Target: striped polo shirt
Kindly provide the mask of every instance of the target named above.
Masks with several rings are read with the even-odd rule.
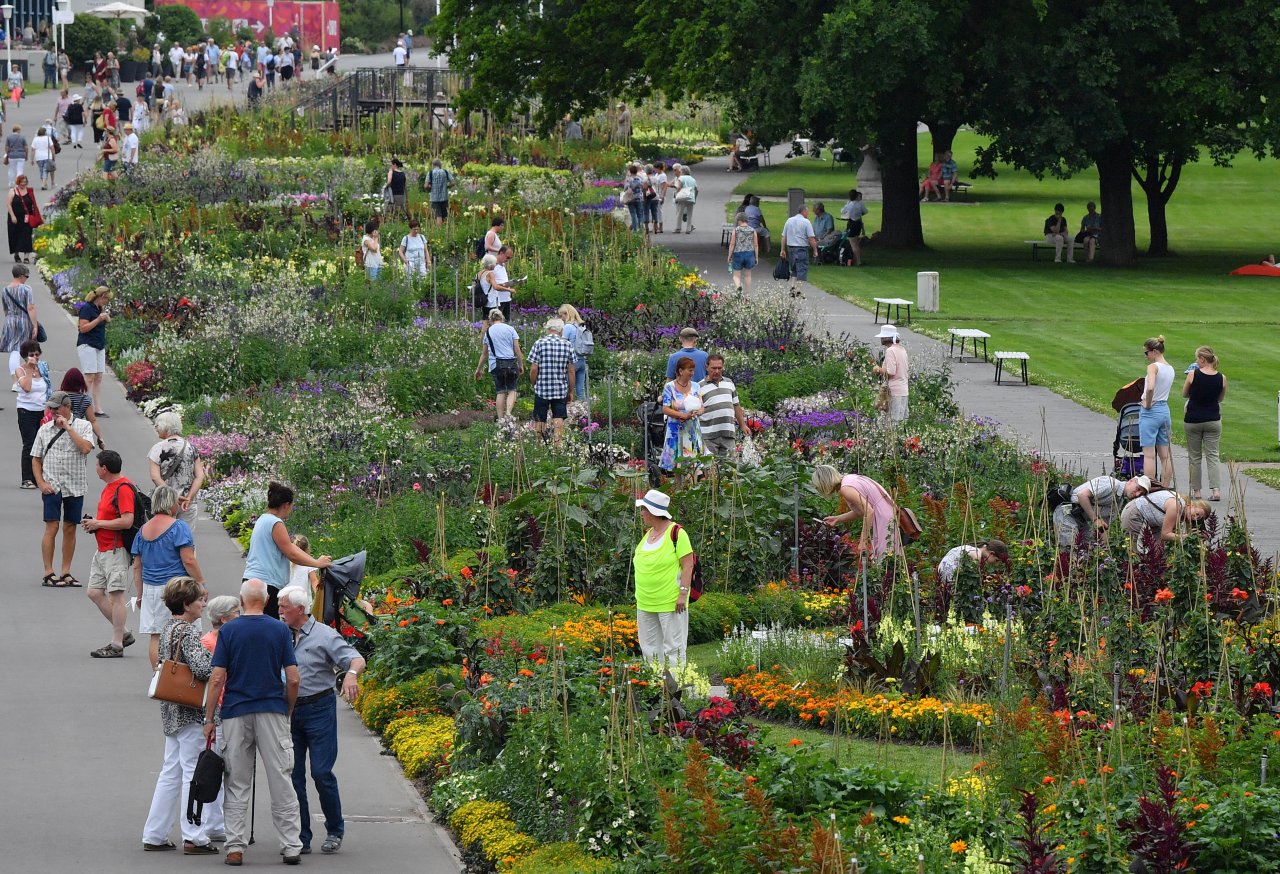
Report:
[[[699,417],[701,433],[705,436],[721,435],[734,436],[736,427],[735,407],[740,404],[734,381],[723,376],[717,384],[706,378],[701,382],[704,413]]]

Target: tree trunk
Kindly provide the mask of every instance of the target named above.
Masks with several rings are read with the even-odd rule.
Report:
[[[1168,256],[1170,252],[1168,243],[1167,204],[1178,184],[1183,162],[1174,158],[1167,163],[1162,162],[1158,156],[1149,156],[1145,162],[1145,175],[1139,174],[1135,168],[1133,175],[1145,193],[1150,231],[1150,242],[1147,254],[1151,256]]]
[[[958,130],[959,124],[937,120],[926,120],[932,140],[932,154],[939,155],[952,150],[954,138]]]
[[[890,248],[905,249],[922,249],[924,245],[920,211],[915,122],[903,122],[882,130],[877,146],[883,181],[883,206],[881,230],[875,239],[877,244]]]
[[[1132,192],[1132,161],[1127,149],[1122,147],[1097,154],[1095,160],[1099,175],[1099,198],[1103,221],[1101,236],[1101,245],[1095,260],[1108,265],[1124,267],[1133,266],[1136,260],[1136,244]]]

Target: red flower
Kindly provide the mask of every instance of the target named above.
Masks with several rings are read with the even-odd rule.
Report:
[[[1230,593],[1231,597],[1240,601],[1247,601],[1250,597],[1249,593],[1238,588],[1233,588]]]
[[[1190,691],[1191,696],[1197,699],[1202,699],[1207,697],[1212,694],[1214,683],[1206,681],[1201,681],[1194,684]]]
[[[468,567],[463,567],[460,572],[460,574],[464,579],[469,580],[473,579],[473,574],[472,570]]]
[[[1162,588],[1156,592],[1154,599],[1155,603],[1159,604],[1168,603],[1174,599],[1174,594],[1169,588]]]
[[[1252,697],[1256,699],[1269,699],[1272,695],[1272,689],[1269,683],[1265,682],[1259,682],[1254,684],[1251,690]]]

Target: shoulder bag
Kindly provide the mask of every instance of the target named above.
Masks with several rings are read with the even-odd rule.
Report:
[[[498,357],[490,333],[486,330],[485,335],[495,359],[495,363],[494,372],[500,374],[518,374],[519,366],[516,358],[506,358]]]
[[[196,679],[189,665],[185,661],[180,644],[175,654],[173,650],[172,627],[170,633],[171,657],[162,661],[158,666],[151,680],[148,692],[148,698],[198,709],[204,709],[208,681]]]

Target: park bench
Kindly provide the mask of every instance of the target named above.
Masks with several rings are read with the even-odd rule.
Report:
[[[970,342],[972,347],[972,354],[975,360],[977,359],[977,342],[981,339],[983,346],[983,352],[982,357],[984,362],[989,360],[987,349],[987,341],[991,335],[987,333],[977,329],[951,328],[947,331],[950,335],[950,356],[955,358],[955,340],[960,339],[960,349],[958,360],[964,362],[964,350],[966,342]]]
[[[1037,258],[1039,248],[1046,248],[1049,250],[1054,250],[1054,243],[1046,242],[1043,238],[1038,240],[1024,240],[1023,244],[1031,246],[1032,258],[1034,262]],[[1083,250],[1085,244],[1076,242],[1076,250]],[[1095,251],[1102,249],[1100,238],[1095,245]]]
[[[894,321],[901,323],[901,308],[905,306],[907,310],[907,317],[906,324],[911,325],[911,308],[913,304],[911,300],[900,298],[877,298],[873,299],[876,304],[875,318],[874,323],[878,325],[880,316],[880,307],[884,306],[886,323],[890,322],[890,311],[894,313]]]
[[[721,239],[720,243],[721,247],[727,249],[730,244],[731,236],[735,223],[731,222],[726,222],[722,224],[721,231]]]
[[[1029,356],[1026,352],[1004,351],[997,351],[992,355],[995,363],[995,381],[999,386],[1002,378],[1005,361],[1015,361],[1020,362],[1021,370],[1021,385],[1029,385],[1028,372],[1028,364]]]

